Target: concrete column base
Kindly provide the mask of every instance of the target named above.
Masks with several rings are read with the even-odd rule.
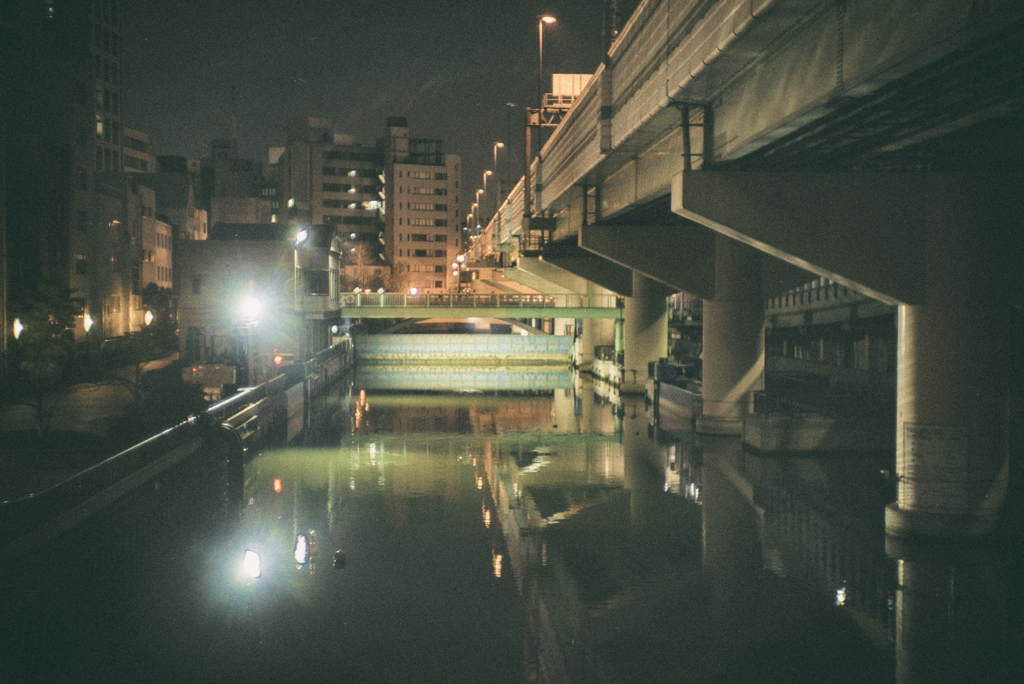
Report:
[[[960,514],[934,513],[923,511],[902,509],[894,501],[885,508],[885,523],[886,533],[898,537],[932,537],[955,538],[973,538],[993,534],[996,530],[999,520],[997,515]]]
[[[727,436],[738,436],[742,434],[742,420],[738,418],[727,418],[715,416],[701,415],[695,420],[695,431],[701,434]]]

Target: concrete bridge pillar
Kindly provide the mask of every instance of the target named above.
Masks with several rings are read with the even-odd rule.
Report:
[[[621,428],[623,451],[623,476],[624,486],[630,493],[631,522],[638,527],[648,526],[656,517],[653,513],[656,509],[659,498],[665,496],[666,482],[666,450],[659,445],[651,432],[651,425],[646,409],[646,403],[642,397],[626,397],[623,401]]]
[[[696,422],[696,431],[704,434],[741,435],[743,415],[749,412],[754,391],[763,388],[764,362],[764,303],[761,286],[761,255],[754,249],[733,239],[718,235],[715,239],[715,299],[705,301],[703,309],[703,414]]]
[[[1009,475],[1008,431],[1010,356],[1008,291],[1020,266],[1005,264],[1007,244],[995,238],[1019,222],[1010,214],[998,214],[1000,193],[983,178],[962,178],[935,184],[929,196],[923,245],[927,276],[923,302],[899,305],[897,317],[898,354],[897,361],[896,471],[898,479],[897,501],[886,510],[886,528],[891,535],[973,536],[994,533],[1008,489]]]
[[[1004,681],[1008,671],[1006,667],[1017,655],[1018,646],[1010,633],[1011,617],[1007,611],[1015,585],[1009,570],[1015,560],[982,545],[960,540],[936,544],[932,539],[921,545],[887,537],[886,552],[897,561],[894,626],[895,628],[896,684],[949,684],[968,681]]]
[[[625,299],[624,316],[624,344],[623,376],[620,392],[644,393],[648,374],[648,362],[656,362],[667,354],[668,326],[668,311],[664,286],[633,270],[632,296]]]
[[[739,440],[725,437],[701,436],[696,438],[695,446],[702,454],[701,482],[701,505],[703,551],[702,564],[705,575],[709,578],[710,617],[707,628],[715,642],[727,648],[756,642],[758,610],[753,607],[760,605],[763,583],[757,580],[764,567],[759,514],[753,503],[753,490],[738,473],[737,466],[742,461],[742,447]]]
[[[886,509],[886,530],[892,535],[976,536],[995,531],[1009,485],[1009,444],[1012,406],[1010,400],[1010,308],[1023,305],[1019,282],[1024,253],[1024,203],[1024,176],[1016,172],[873,173],[685,172],[673,189],[675,212],[755,246],[765,253],[850,286],[870,296],[898,306],[898,333],[896,443],[897,501]],[[728,407],[714,405],[728,388],[718,386],[721,376],[716,327],[722,306],[718,291],[705,308],[704,369],[705,413],[728,415]],[[729,284],[716,257],[716,288]],[[743,268],[734,267],[736,289],[746,280]],[[752,342],[739,356],[754,357]],[[742,367],[735,367],[729,380],[742,374]],[[753,314],[749,314],[749,335],[753,335]]]

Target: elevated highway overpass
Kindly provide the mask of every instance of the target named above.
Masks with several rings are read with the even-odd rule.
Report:
[[[510,276],[543,291],[611,292],[625,297],[625,368],[642,369],[665,352],[664,294],[682,290],[704,298],[704,413],[696,429],[718,435],[739,434],[764,375],[764,300],[821,275],[898,309],[897,442],[899,494],[887,520],[891,533],[977,534],[995,529],[1008,484],[1010,423],[1021,408],[1010,402],[1009,319],[1024,303],[1018,277],[1024,253],[1022,160],[1024,145],[1024,4],[1011,0],[896,2],[889,0],[646,0],[610,44],[604,62],[474,244],[475,259],[500,258]],[[535,112],[527,124],[545,121],[544,112]]]

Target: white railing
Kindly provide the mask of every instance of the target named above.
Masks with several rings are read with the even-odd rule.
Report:
[[[506,308],[535,308],[554,309],[577,308],[599,308],[604,309],[621,308],[621,298],[614,295],[542,294],[464,294],[458,293],[444,294],[366,293],[349,293],[342,296],[342,307],[347,308],[424,308],[476,308],[483,309]]]

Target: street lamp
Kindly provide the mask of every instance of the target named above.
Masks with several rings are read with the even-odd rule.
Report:
[[[244,303],[242,308],[243,316],[243,326],[246,332],[246,366],[247,382],[250,386],[254,386],[255,374],[253,371],[254,367],[254,343],[255,331],[258,316],[261,310],[261,301],[256,297],[249,297]]]
[[[549,15],[540,15],[538,19],[539,45],[539,96],[540,100],[539,105],[543,109],[543,92],[544,88],[543,83],[544,78],[543,61],[543,30],[545,25],[553,25],[557,23],[557,19],[553,16]]]
[[[495,142],[493,146],[494,169],[496,172],[498,168],[497,159],[497,153],[498,149],[504,148],[505,146],[503,142]]]
[[[499,148],[504,148],[505,146],[503,142],[495,142],[493,146],[493,172],[497,175],[499,180],[498,193],[496,200],[496,209],[502,198],[502,185],[501,180],[502,174],[498,174],[498,169],[497,156]]]

